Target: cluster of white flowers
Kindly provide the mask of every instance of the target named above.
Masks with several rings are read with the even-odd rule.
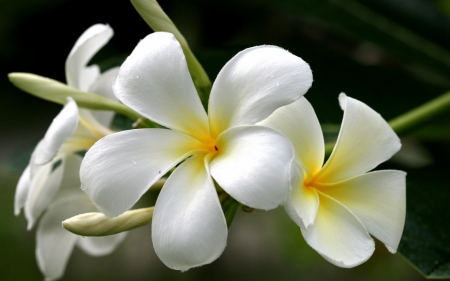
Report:
[[[89,198],[80,188],[79,170],[81,165],[82,157],[74,153],[88,150],[96,141],[113,132],[108,128],[113,116],[112,112],[96,112],[78,108],[74,100],[68,97],[67,103],[52,123],[46,133],[33,152],[30,162],[20,178],[15,195],[15,214],[18,215],[23,207],[28,223],[28,229],[32,228],[42,214],[37,231],[36,255],[39,267],[48,280],[60,278],[63,274],[68,260],[75,244],[88,254],[97,256],[111,253],[124,238],[126,233],[105,237],[87,237],[83,238],[67,231],[61,227],[61,221],[78,214],[97,210]],[[66,78],[69,86],[82,90],[89,91],[108,98],[115,99],[111,85],[119,69],[113,69],[101,74],[97,65],[86,66],[95,53],[107,43],[113,34],[113,30],[107,25],[97,24],[86,30],[78,40],[69,55],[66,62]]]
[[[183,271],[212,262],[220,256],[226,246],[228,229],[218,192],[224,192],[245,206],[269,211],[283,204],[289,216],[298,224],[307,243],[330,262],[342,267],[353,267],[367,260],[374,252],[374,243],[369,233],[382,242],[394,253],[400,241],[405,219],[405,173],[400,171],[370,171],[400,150],[400,141],[384,119],[364,103],[341,94],[339,101],[345,113],[338,139],[332,154],[324,166],[325,150],[322,130],[312,107],[303,96],[312,85],[312,73],[308,64],[298,57],[276,46],[259,46],[242,50],[222,68],[211,88],[207,113],[203,107],[188,69],[183,49],[171,33],[156,32],[143,39],[120,67],[101,74],[97,65],[86,67],[89,60],[114,34],[109,26],[97,24],[91,27],[78,39],[66,62],[66,77],[68,86],[119,101],[147,119],[159,124],[161,128],[147,128],[113,132],[109,127],[113,113],[78,109],[75,101],[69,97],[66,105],[50,126],[44,138],[37,146],[17,186],[15,206],[16,215],[24,207],[30,229],[42,213],[37,232],[37,258],[41,271],[49,280],[61,277],[73,247],[77,245],[91,255],[109,254],[124,238],[124,233],[99,238],[87,237],[83,239],[61,228],[61,221],[81,213],[98,210],[110,217],[115,217],[131,209],[140,198],[156,182],[171,172],[158,196],[152,219],[152,240],[157,255],[168,267]],[[76,152],[86,152],[84,159]]]

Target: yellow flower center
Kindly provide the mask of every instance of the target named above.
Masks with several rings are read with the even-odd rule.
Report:
[[[305,172],[304,180],[303,183],[303,187],[309,189],[313,189],[320,190],[320,183],[317,181],[316,174],[312,174],[308,171],[309,172]]]
[[[219,152],[219,147],[216,143],[216,139],[211,137],[207,139],[202,141],[203,144],[201,149],[204,150],[207,154],[212,153],[214,153],[214,155]]]

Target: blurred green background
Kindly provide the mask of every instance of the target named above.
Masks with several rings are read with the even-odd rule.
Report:
[[[245,47],[267,44],[283,47],[308,62],[313,70],[314,84],[306,96],[314,106],[328,138],[335,138],[342,116],[337,99],[340,92],[363,101],[389,120],[445,92],[450,89],[450,1],[411,0],[189,0],[161,0],[160,4],[182,32],[213,81],[223,64]],[[450,275],[450,215],[447,206],[450,201],[450,186],[447,178],[450,155],[450,114],[446,113],[402,135],[404,149],[393,159],[379,167],[407,170],[407,223],[398,254],[392,255],[378,242],[373,258],[355,269],[342,269],[331,265],[305,244],[299,229],[288,217],[282,208],[269,212],[255,211],[251,213],[239,212],[230,230],[227,248],[221,257],[212,264],[181,273],[166,268],[155,255],[151,242],[150,226],[131,231],[124,243],[110,256],[95,258],[75,249],[62,280],[395,280],[425,280],[412,265],[428,276],[443,277]],[[16,218],[13,214],[13,202],[16,183],[29,158],[29,154],[61,107],[38,99],[16,89],[9,83],[6,74],[10,72],[30,72],[65,82],[64,62],[78,36],[94,23],[109,23],[116,33],[113,39],[92,61],[105,66],[120,62],[150,30],[128,1],[72,0],[0,0],[0,131],[0,280],[42,280],[34,255],[35,231],[27,231],[23,214]],[[140,203],[146,205],[154,199],[150,192]]]

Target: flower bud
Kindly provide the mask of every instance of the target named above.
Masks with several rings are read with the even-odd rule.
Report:
[[[112,110],[129,116],[130,109],[120,103],[93,93],[84,92],[60,82],[49,78],[30,73],[21,73],[9,73],[8,76],[9,80],[18,88],[26,92],[42,99],[61,104],[66,104],[68,97],[72,97],[76,102],[79,107],[97,110]]]
[[[147,224],[151,222],[153,213],[154,207],[145,208],[128,211],[116,217],[109,218],[102,213],[96,212],[81,214],[68,219],[62,222],[62,226],[67,230],[75,234],[83,236],[104,236],[111,235],[137,228]]]

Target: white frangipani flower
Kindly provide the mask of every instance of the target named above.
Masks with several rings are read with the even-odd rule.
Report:
[[[53,121],[46,133],[33,152],[29,165],[25,170],[20,179],[16,190],[15,201],[15,214],[19,215],[21,208],[25,207],[25,215],[28,221],[29,230],[48,205],[60,187],[61,175],[60,169],[53,172],[53,166],[66,156],[78,151],[86,151],[98,140],[104,136],[113,132],[108,127],[113,116],[113,112],[96,112],[83,109],[78,109],[76,103],[70,98],[63,109]],[[66,61],[66,78],[69,86],[85,91],[90,91],[99,95],[116,100],[112,88],[113,81],[118,71],[118,67],[101,74],[97,65],[85,66],[100,48],[104,46],[113,35],[113,31],[108,25],[96,24],[85,31],[75,44]]]
[[[89,255],[98,256],[109,254],[122,242],[127,233],[123,233],[102,237],[84,237],[76,235],[62,228],[61,223],[64,220],[78,214],[82,213],[95,211],[96,209],[85,193],[80,189],[79,170],[82,160],[80,156],[76,155],[70,155],[64,158],[65,163],[64,168],[60,167],[56,168],[63,174],[60,184],[61,187],[52,201],[47,207],[39,223],[36,234],[36,256],[39,268],[46,278],[46,280],[55,280],[62,277],[73,248],[77,246]]]
[[[354,267],[366,261],[374,252],[374,242],[370,234],[384,243],[391,252],[396,252],[404,227],[406,207],[406,193],[405,172],[394,170],[370,171],[396,153],[401,147],[400,140],[388,124],[379,114],[362,102],[341,94],[339,99],[344,115],[339,136],[331,156],[324,166],[324,140],[319,122],[312,107],[305,98],[275,111],[270,117],[259,124],[271,127],[285,134],[292,142],[295,148],[298,169],[292,178],[292,188],[285,202],[285,208],[290,217],[298,224],[307,243],[327,260],[340,267]]]
[[[20,178],[15,195],[15,214],[18,215],[23,207],[28,223],[28,229],[31,229],[40,216],[45,212],[38,226],[36,255],[40,269],[47,279],[52,280],[61,277],[73,247],[76,243],[87,253],[93,255],[104,255],[110,253],[122,241],[125,234],[101,239],[88,238],[80,240],[78,236],[66,231],[60,224],[63,220],[80,213],[95,210],[94,206],[80,189],[79,170],[81,159],[75,160],[73,153],[88,150],[98,139],[113,132],[108,128],[113,116],[113,112],[95,112],[84,109],[78,109],[74,99],[68,98],[67,103],[52,123],[46,133],[33,152],[30,162]],[[118,68],[113,69],[101,74],[97,65],[85,66],[100,48],[104,46],[114,33],[108,25],[97,24],[86,30],[76,43],[66,61],[66,77],[68,85],[83,91],[87,91],[116,100],[112,90],[113,80],[117,74]],[[72,191],[68,192],[66,186],[72,187]],[[73,161],[78,162],[76,166]]]
[[[227,63],[218,75],[212,88],[207,115],[200,101],[190,76],[182,49],[171,33],[158,32],[147,36],[137,46],[121,67],[113,87],[116,95],[123,103],[142,115],[169,129],[145,129],[125,131],[110,135],[97,142],[86,154],[80,170],[82,187],[100,210],[109,216],[117,216],[131,208],[153,183],[182,161],[169,177],[156,202],[152,225],[152,240],[157,255],[170,268],[184,270],[212,262],[221,254],[226,244],[227,226],[214,185],[213,179],[228,193],[240,202],[251,207],[268,210],[277,207],[286,195],[289,188],[288,176],[294,156],[293,148],[286,137],[272,129],[253,124],[266,118],[278,107],[291,103],[301,97],[312,84],[312,73],[307,63],[283,49],[273,46],[261,46],[247,49],[239,53]]]

